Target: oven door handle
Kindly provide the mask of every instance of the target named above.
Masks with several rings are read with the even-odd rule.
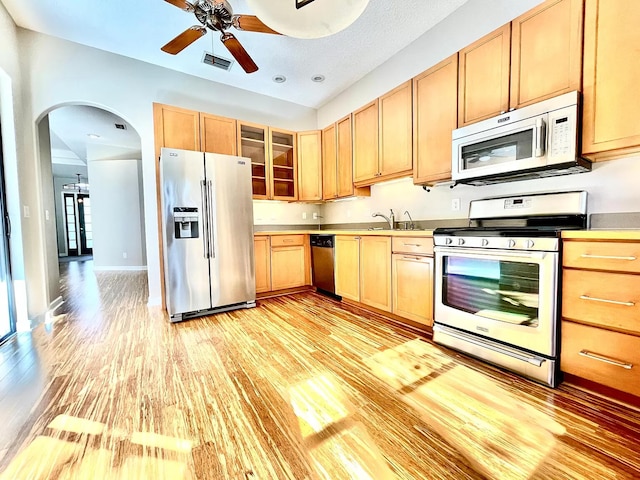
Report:
[[[453,254],[470,258],[485,257],[490,257],[499,260],[503,258],[528,258],[541,260],[550,254],[555,254],[558,252],[532,251],[487,250],[483,250],[476,248],[454,248],[437,246],[433,248],[435,253],[446,254]]]
[[[459,335],[447,327],[445,334],[448,335],[468,343],[484,348],[531,364],[537,367],[541,367],[545,360],[544,358],[533,356],[529,356],[515,352],[514,351],[502,348],[492,343],[484,342],[471,337],[467,335]],[[433,329],[438,329],[437,324]]]

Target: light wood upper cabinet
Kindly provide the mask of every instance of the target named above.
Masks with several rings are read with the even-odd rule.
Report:
[[[391,312],[392,308],[392,296],[391,283],[392,279],[391,270],[391,238],[379,236],[363,236],[360,242],[360,301],[365,304],[386,311]]]
[[[355,183],[373,180],[380,176],[378,150],[379,148],[378,126],[378,99],[357,110],[353,114],[353,140],[354,180]]]
[[[413,130],[414,165],[413,174],[415,184],[423,184],[440,181],[449,180],[451,176],[452,137],[451,132],[457,128],[458,60],[458,54],[456,53],[413,79]]]
[[[495,116],[507,111],[509,107],[510,47],[511,43],[511,25],[507,24],[463,49],[459,53],[458,126],[462,126]]]
[[[269,153],[267,134],[269,128],[263,125],[242,122],[237,123],[238,154],[251,159],[252,182],[253,196],[254,199],[267,199],[271,198],[271,189]]]
[[[270,256],[271,254],[269,240],[270,240],[269,236],[255,236],[254,239],[255,275],[256,287],[256,293],[261,293],[271,291],[271,267]]]
[[[336,294],[348,299],[355,301],[360,301],[360,237],[337,235],[335,238],[335,282]]]
[[[199,112],[171,106],[155,103],[153,104],[154,116],[154,122],[156,153],[156,157],[160,158],[160,149],[164,147],[169,148],[182,149],[196,151],[200,151],[200,117]]]
[[[336,124],[332,124],[324,129],[322,133],[322,198],[325,200],[335,199],[338,195],[337,184],[337,131]]]
[[[411,172],[413,165],[412,130],[412,82],[408,81],[379,98],[379,168],[380,176],[402,175]]]
[[[581,85],[582,65],[583,0],[548,0],[512,21],[511,64],[511,85],[510,108],[518,108],[575,90],[580,90]]]
[[[297,135],[298,159],[298,200],[303,201],[315,201],[322,200],[323,196],[322,159],[322,140],[321,131],[315,129],[314,131],[300,132]]]
[[[237,155],[237,149],[236,132],[237,128],[235,119],[234,119],[207,114],[200,112],[200,137],[201,151],[205,152],[232,155]]]
[[[297,200],[297,167],[296,132],[269,128],[269,136],[270,142],[269,146],[271,171],[271,186],[272,198],[278,200]]]
[[[637,117],[640,110],[640,97],[637,93],[640,76],[640,2],[633,0],[587,0],[585,11],[584,52],[582,153],[588,158],[595,160],[606,159],[633,153],[640,151],[640,122]]]

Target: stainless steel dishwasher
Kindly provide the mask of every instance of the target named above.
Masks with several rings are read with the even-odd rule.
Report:
[[[310,239],[312,262],[312,277],[313,285],[317,288],[319,292],[335,297],[334,260],[334,235],[323,235],[311,234]]]

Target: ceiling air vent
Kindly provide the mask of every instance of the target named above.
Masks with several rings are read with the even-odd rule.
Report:
[[[228,71],[230,70],[233,63],[233,61],[222,57],[217,56],[207,52],[205,52],[202,61],[203,63]]]
[[[116,129],[122,130],[126,130],[126,125],[124,124],[120,124],[116,123],[115,126]]]

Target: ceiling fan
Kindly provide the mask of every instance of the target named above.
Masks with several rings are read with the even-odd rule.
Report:
[[[258,67],[234,35],[227,31],[232,26],[238,30],[274,34],[280,34],[267,26],[254,15],[234,15],[230,4],[225,0],[164,0],[169,3],[188,12],[193,13],[201,25],[194,25],[176,37],[161,48],[164,52],[175,55],[207,33],[207,29],[221,32],[221,41],[246,73],[252,73],[258,70]]]

